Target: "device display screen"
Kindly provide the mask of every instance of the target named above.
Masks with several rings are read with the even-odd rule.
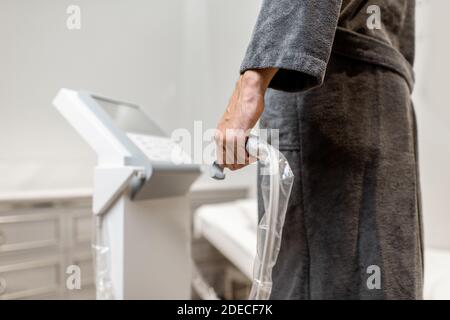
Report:
[[[167,136],[154,122],[150,120],[144,112],[138,107],[134,105],[112,100],[96,96],[92,96],[108,114],[113,120],[118,127],[128,133],[132,133],[156,136]]]

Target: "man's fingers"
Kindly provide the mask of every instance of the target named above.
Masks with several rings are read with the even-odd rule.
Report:
[[[218,130],[215,135],[216,149],[217,159],[219,164],[232,170],[236,170],[241,168],[251,163],[252,162],[246,150],[247,133],[243,130],[239,129],[227,129],[225,132]]]

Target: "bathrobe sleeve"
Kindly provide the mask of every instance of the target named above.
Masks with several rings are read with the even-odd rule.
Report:
[[[336,31],[342,0],[264,0],[248,47],[240,69],[241,74],[249,69],[258,69],[272,67],[280,68],[268,87],[285,91],[299,91],[321,85],[324,78]]]

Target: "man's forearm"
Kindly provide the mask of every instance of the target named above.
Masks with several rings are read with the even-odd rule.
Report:
[[[218,159],[224,166],[234,170],[238,169],[248,164],[248,159],[243,163],[235,163],[237,151],[241,149],[245,150],[245,138],[248,133],[256,124],[264,110],[264,95],[273,77],[276,73],[278,69],[274,68],[265,68],[263,69],[251,69],[246,71],[242,74],[237,82],[233,93],[226,109],[217,127],[215,138],[217,145],[218,155]],[[239,141],[242,144],[235,147],[235,143]]]

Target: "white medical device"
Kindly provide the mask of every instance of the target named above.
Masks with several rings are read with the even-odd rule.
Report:
[[[189,299],[191,290],[190,239],[190,204],[187,197],[191,185],[201,173],[200,166],[189,163],[189,157],[158,128],[142,111],[138,106],[101,97],[92,94],[65,89],[61,89],[53,101],[57,109],[95,151],[98,157],[98,163],[94,173],[93,211],[100,223],[97,233],[102,233],[103,240],[102,247],[108,251],[108,258],[96,266],[98,274],[108,273],[106,278],[111,280],[111,285],[106,288],[100,288],[97,281],[97,297],[105,296],[104,290],[111,290],[106,296],[117,299]]]

